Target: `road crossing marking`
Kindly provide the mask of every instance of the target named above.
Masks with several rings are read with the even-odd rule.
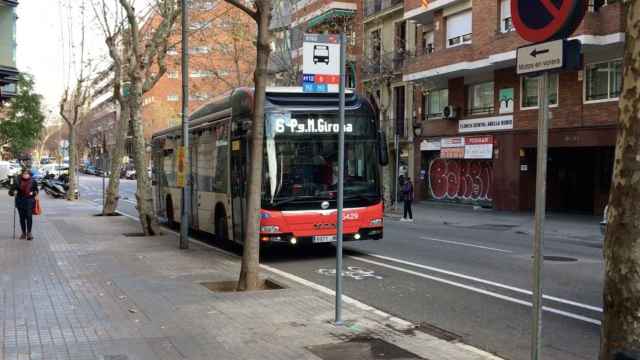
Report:
[[[420,237],[420,239],[438,242],[446,243],[450,244],[470,247],[483,249],[493,251],[505,253],[512,253],[512,251],[489,247],[478,245],[461,242],[454,241],[448,240],[444,240],[435,238],[427,237]]]
[[[366,255],[380,259],[398,263],[439,273],[464,279],[504,289],[531,296],[532,292],[528,290],[480,278],[442,269],[429,266],[395,258],[376,254],[366,254]],[[597,312],[603,312],[602,308],[557,297],[548,295],[543,295],[543,298],[549,300],[564,304],[573,306]]]
[[[351,258],[355,260],[401,272],[449,285],[467,290],[514,303],[531,307],[532,303],[530,302],[476,287],[445,279],[411,270],[359,257],[349,256]],[[565,311],[547,306],[543,306],[543,310],[552,313],[571,318],[593,324],[597,325],[601,325],[601,321],[596,319]]]

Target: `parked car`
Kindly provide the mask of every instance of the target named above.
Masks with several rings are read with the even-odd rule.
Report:
[[[134,169],[129,169],[125,171],[125,177],[126,179],[135,180],[136,178],[136,170]]]
[[[85,174],[90,175],[96,175],[96,170],[95,166],[91,165],[87,165],[84,169]]]

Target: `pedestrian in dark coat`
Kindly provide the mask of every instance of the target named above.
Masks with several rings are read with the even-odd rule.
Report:
[[[412,206],[412,202],[414,198],[414,191],[412,182],[411,178],[407,177],[404,184],[402,188],[403,199],[404,203],[404,212],[403,221],[413,221]]]
[[[17,178],[14,183],[10,191],[10,195],[15,197],[15,206],[19,212],[20,224],[22,232],[20,239],[32,240],[33,238],[32,234],[33,212],[35,204],[35,200],[38,194],[38,187],[36,181],[32,179],[32,174],[26,167]]]

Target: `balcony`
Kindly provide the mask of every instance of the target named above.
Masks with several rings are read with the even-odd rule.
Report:
[[[365,54],[362,66],[363,80],[384,79],[390,79],[401,74],[404,63],[406,59],[405,52],[394,51],[381,54],[371,50],[366,56]]]
[[[386,10],[391,9],[398,7],[403,4],[403,0],[365,0],[364,5],[364,17],[367,18],[374,15],[386,12]]]

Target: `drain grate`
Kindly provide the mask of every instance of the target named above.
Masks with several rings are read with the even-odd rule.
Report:
[[[426,359],[383,340],[376,338],[355,338],[345,342],[312,346],[306,347],[310,352],[324,360],[426,360]]]
[[[579,260],[576,258],[567,257],[559,256],[543,256],[544,260],[548,261],[557,262],[576,262]]]
[[[422,332],[438,338],[450,342],[462,340],[461,336],[446,330],[430,324],[422,322],[414,329]]]

